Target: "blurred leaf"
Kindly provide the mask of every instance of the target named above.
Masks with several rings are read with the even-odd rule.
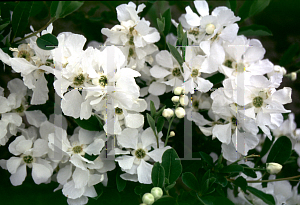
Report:
[[[120,192],[124,190],[126,186],[126,182],[128,182],[120,177],[121,172],[119,170],[116,175],[116,182],[118,191]]]
[[[297,43],[293,43],[293,44],[289,46],[289,47],[284,53],[279,62],[279,65],[282,66],[288,65],[288,64],[292,62],[294,57],[298,54],[299,50],[299,44]]]
[[[226,173],[239,172],[243,172],[244,170],[243,166],[235,164],[231,164],[223,168],[220,172],[222,173]]]
[[[0,31],[2,32],[3,29],[7,27],[10,23],[9,19],[8,21],[6,21],[0,25]]]
[[[166,192],[167,191],[173,188],[176,184],[176,182],[173,183],[165,187]]]
[[[87,15],[89,16],[93,16],[95,13],[100,7],[98,4],[97,6],[93,7],[88,11]]]
[[[164,19],[164,31],[163,31],[165,36],[168,35],[172,24],[171,19],[171,12],[169,7],[163,14],[162,16]]]
[[[180,65],[181,67],[183,63],[184,62],[182,57],[176,48],[172,45],[168,43],[167,44],[171,53]]]
[[[12,18],[12,22],[13,34],[14,32],[13,38],[17,37],[16,36],[21,34],[26,28],[28,24],[30,13],[32,8],[33,2],[26,1],[22,1],[18,3],[13,12]]]
[[[292,144],[289,138],[285,136],[281,136],[283,137],[278,138],[272,147],[267,158],[267,163],[273,162],[278,163],[282,165],[284,164],[284,162],[288,160],[291,154],[292,148]]]
[[[139,16],[142,18],[143,17],[146,15],[153,5],[153,3],[157,2],[155,1],[147,1],[146,6],[142,12],[141,12]]]
[[[165,28],[165,18],[160,18],[162,19],[157,18],[157,23],[159,32],[163,33],[163,32]]]
[[[100,123],[95,115],[93,115],[88,119],[87,120],[83,119],[82,120],[79,118],[73,120],[78,124],[78,125],[84,129],[91,131],[99,131],[103,130],[103,126]]]
[[[156,112],[155,117],[160,116],[161,116],[163,111],[166,107],[167,106],[163,106],[160,110]]]
[[[147,114],[147,120],[149,125],[152,129],[154,133],[156,133],[155,122],[153,118],[147,113],[146,116]]]
[[[233,183],[237,186],[241,188],[245,193],[247,188],[247,183],[246,179],[241,176],[237,178]]]
[[[165,175],[165,171],[162,165],[158,162],[156,162],[153,166],[152,170],[151,175],[152,182],[154,187],[158,187],[163,188],[164,186]]]
[[[201,197],[201,199],[204,203],[206,205],[234,205],[234,203],[227,198],[226,197],[216,196],[203,196],[205,197]],[[199,199],[199,196],[198,197]]]
[[[209,164],[209,165],[213,166],[213,160],[211,156],[205,153],[200,151],[199,153],[200,153],[202,160]]]
[[[228,8],[230,8],[235,14],[236,6],[237,8],[237,4],[236,0],[227,0],[226,4]]]
[[[165,151],[162,157],[162,163],[161,163],[164,168],[165,172],[165,176],[168,180],[168,183],[171,184],[177,180],[180,175],[182,171],[182,166],[176,151],[172,148]]]
[[[199,185],[198,181],[194,175],[190,172],[185,172],[187,173],[183,173],[182,176],[182,180],[185,185],[191,189],[195,191],[199,190]]]
[[[176,200],[172,197],[168,196],[164,196],[154,202],[153,205],[174,205],[176,204]]]
[[[45,5],[44,5],[43,1],[33,1],[33,5],[30,13],[30,16],[35,16],[40,13],[43,9]]]
[[[183,28],[180,22],[177,28],[177,39],[178,37],[177,44],[175,45],[182,46],[182,40],[184,35]]]
[[[202,185],[201,183],[201,193],[202,195],[206,194],[210,194],[208,192],[212,185],[216,182],[216,178],[214,177],[210,177],[212,178],[208,178]]]
[[[262,147],[262,149],[260,153],[260,156],[261,158],[268,152],[272,145],[273,141],[272,141],[268,138],[266,138]],[[273,139],[274,141],[274,138]]]
[[[226,187],[228,183],[227,179],[223,176],[221,175],[217,175],[216,178],[216,183],[220,184],[222,187]]]
[[[158,132],[162,131],[165,121],[165,118],[161,116],[160,116],[157,121],[157,126],[156,124],[157,129],[157,133],[160,133]]]
[[[249,17],[248,15],[253,2],[255,1],[251,0],[246,0],[242,6],[239,10],[238,12],[238,16],[241,18],[240,22],[244,21],[245,19]]]
[[[59,18],[63,18],[77,10],[83,5],[83,2],[81,1],[53,1],[51,4],[50,11],[51,17]]]
[[[253,25],[241,27],[239,30],[238,35],[253,36],[271,36],[273,35],[271,31],[266,27],[262,25],[258,25],[254,24]]]
[[[269,4],[271,0],[254,0],[251,6],[249,12],[249,16],[247,17],[251,17],[259,13],[265,9]]]
[[[58,39],[53,35],[49,33],[47,34],[46,34],[42,36],[37,38],[36,42],[39,48],[43,49],[44,50],[51,50],[55,49],[58,45]]]
[[[247,190],[252,193],[252,194],[256,196],[262,200],[269,205],[275,205],[275,201],[272,195],[268,194],[265,193],[253,187],[249,186],[247,186]]]

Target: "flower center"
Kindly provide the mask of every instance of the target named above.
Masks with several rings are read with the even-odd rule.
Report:
[[[237,119],[234,117],[232,117],[231,120],[232,125],[237,126]]]
[[[137,149],[135,152],[135,156],[140,159],[144,158],[146,156],[146,152],[142,149],[140,148],[141,149]]]
[[[210,35],[211,34],[213,34],[215,29],[215,25],[211,24],[207,24],[209,25],[206,25],[206,33]]]
[[[27,60],[28,61],[30,61],[30,57],[31,57],[29,52],[28,52],[24,50],[20,51],[19,50],[18,56],[19,58],[23,58]]]
[[[180,68],[177,67],[172,70],[172,74],[174,77],[178,77],[181,76]]]
[[[30,155],[25,155],[27,156],[23,156],[23,161],[27,164],[31,164],[33,161],[33,157]]]
[[[192,103],[193,108],[198,110],[199,105],[199,101],[195,100],[193,100]]]
[[[232,68],[232,61],[230,60],[226,60],[224,63],[225,66],[231,68]]]
[[[128,57],[132,57],[134,55],[134,51],[133,48],[130,47],[129,50]]]
[[[78,86],[82,85],[85,79],[84,75],[83,74],[79,74],[81,75],[76,76],[73,81],[73,84],[77,86]]]
[[[260,108],[263,104],[263,98],[258,96],[253,99],[253,104],[256,108]]]
[[[242,63],[238,63],[236,66],[236,71],[239,72],[244,72],[245,68],[244,64]]]
[[[119,115],[123,114],[123,110],[121,108],[117,107],[115,109],[115,113]]]
[[[103,75],[102,75],[99,80],[99,84],[104,87],[108,84],[108,81],[107,76]]]
[[[81,146],[77,146],[73,147],[72,151],[77,154],[81,153],[83,149],[82,148]]]
[[[198,69],[193,69],[191,75],[193,78],[198,76],[199,74],[199,73]]]
[[[23,113],[23,112],[25,109],[23,105],[21,103],[20,107],[19,107],[14,110],[18,113]]]
[[[200,34],[198,33],[200,33],[198,28],[195,28],[191,30],[190,29],[189,34],[196,36]]]
[[[134,45],[134,36],[130,36],[129,43],[129,45]]]

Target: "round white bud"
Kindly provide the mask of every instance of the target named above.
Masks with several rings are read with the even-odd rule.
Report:
[[[172,102],[174,102],[175,103],[179,101],[179,96],[174,96],[171,98]]]
[[[173,116],[174,114],[173,110],[169,108],[165,109],[164,109],[162,113],[162,116],[166,118],[169,118]]]
[[[294,81],[297,79],[297,73],[296,72],[292,72],[291,75],[291,80]]]
[[[287,74],[286,73],[286,69],[285,68],[278,65],[275,65],[273,69],[274,69],[274,71],[283,75]]]
[[[155,200],[156,200],[162,197],[163,196],[163,192],[161,188],[159,187],[155,187],[151,189],[151,194],[154,196]]]
[[[153,204],[155,200],[154,196],[150,193],[145,193],[142,198],[143,203],[144,203],[148,205],[152,205]]]
[[[169,137],[171,137],[175,136],[175,132],[173,131],[171,131]]]
[[[266,169],[268,173],[272,174],[276,174],[280,172],[282,168],[282,165],[277,163],[273,163],[273,162],[271,163],[266,163]]]
[[[183,94],[180,98],[180,104],[183,106],[187,106],[188,104],[188,96],[184,95]]]
[[[211,34],[213,34],[215,29],[215,25],[211,24],[207,24],[206,27],[206,33],[210,35]]]
[[[183,90],[182,87],[176,87],[174,90],[174,94],[177,95],[181,95]]]
[[[175,114],[178,118],[183,118],[184,117],[186,113],[184,109],[185,108],[179,107],[177,109],[176,107]]]

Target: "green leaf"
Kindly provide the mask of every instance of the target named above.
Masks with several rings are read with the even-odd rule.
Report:
[[[217,179],[216,182],[217,183],[221,185],[222,187],[226,187],[228,183],[227,179],[223,176],[221,175],[217,175],[216,178]]]
[[[231,164],[223,168],[220,172],[223,173],[243,172],[244,170],[243,166],[235,164]]]
[[[268,152],[271,147],[273,142],[268,138],[266,138],[263,144],[262,149],[260,153],[260,157],[262,157]]]
[[[150,109],[151,115],[154,119],[156,113],[156,109],[153,101],[150,101]]]
[[[168,43],[167,44],[171,53],[180,65],[181,67],[183,63],[184,62],[182,57],[176,48],[172,45]]]
[[[213,160],[211,156],[205,153],[200,151],[199,154],[200,152],[201,158],[201,159],[210,165],[213,166]]]
[[[55,49],[58,45],[58,39],[53,35],[49,33],[47,34],[46,34],[38,38],[37,38],[36,42],[39,48],[40,48],[44,50],[51,50]]]
[[[90,9],[87,14],[89,15],[87,16],[93,16],[95,13],[100,7],[99,5],[97,6],[96,6]]]
[[[164,187],[165,175],[165,171],[163,166],[158,162],[156,162],[153,166],[152,170],[151,175],[152,182],[154,187],[158,187],[162,188]]]
[[[191,189],[195,191],[199,190],[199,185],[198,181],[194,175],[190,172],[185,172],[187,173],[183,173],[182,176],[182,180],[185,185]]]
[[[237,4],[236,0],[227,0],[227,4],[226,2],[228,8],[230,8],[235,14],[236,6],[237,8]]]
[[[253,25],[241,27],[239,30],[238,35],[253,36],[271,36],[273,35],[271,31],[266,27],[262,25],[258,25],[254,24]]]
[[[254,0],[250,8],[248,17],[254,16],[255,15],[259,13],[265,9],[269,4],[271,0]]]
[[[288,64],[292,62],[294,57],[298,54],[299,50],[299,44],[297,43],[293,43],[293,44],[289,46],[289,47],[284,53],[279,62],[279,65],[282,66],[288,65]]]
[[[120,192],[124,190],[126,186],[127,181],[121,178],[120,176],[121,172],[119,171],[116,175],[116,182],[118,191]]]
[[[163,111],[166,107],[166,105],[164,106],[157,112],[156,112],[155,116],[158,117],[156,116],[161,116]]]
[[[153,205],[174,205],[176,204],[176,200],[172,197],[166,196],[164,196],[154,202]]]
[[[204,196],[206,197],[201,197],[202,200],[205,204],[210,205],[210,204],[217,205],[234,205],[234,203],[227,198],[226,197],[218,196]]]
[[[15,8],[13,12],[12,19],[12,25],[14,36],[13,38],[17,37],[16,36],[21,34],[26,28],[28,24],[29,18],[33,3],[32,1],[20,1]]]
[[[147,113],[146,116],[147,116],[147,120],[154,133],[156,133],[155,122],[153,118]]]
[[[245,164],[240,164],[241,166],[246,167],[248,167],[244,169],[243,173],[248,176],[253,178],[257,178],[257,175],[254,170],[250,169],[246,169],[250,166],[248,166]]]
[[[162,163],[161,163],[164,168],[165,172],[165,176],[168,180],[169,184],[171,184],[177,180],[180,175],[182,171],[182,166],[176,151],[172,148],[165,151],[162,157]]]
[[[215,85],[215,84],[220,83],[225,79],[225,75],[221,73],[218,73],[214,75],[207,78],[205,79],[208,80]]]
[[[162,131],[165,121],[165,118],[161,116],[160,116],[157,121],[157,132],[158,134],[161,130]]]
[[[246,179],[241,176],[237,178],[233,183],[237,186],[241,188],[245,193],[247,188],[247,183]]]
[[[163,33],[163,32],[165,28],[165,18],[159,19],[158,17],[157,19],[157,23],[159,32]]]
[[[93,161],[99,156],[97,155],[90,155],[86,153],[85,152],[84,158],[89,159],[87,160]]]
[[[287,161],[291,154],[292,148],[292,144],[289,138],[285,136],[281,136],[283,137],[278,138],[272,147],[267,158],[267,163],[273,162],[278,163],[282,165],[286,161]]]
[[[269,205],[275,205],[275,201],[272,195],[268,194],[265,193],[253,187],[249,186],[247,186],[247,190],[252,193],[252,194],[256,196],[262,200]]]
[[[45,5],[43,2],[44,1],[33,1],[33,5],[31,11],[30,16],[35,16],[40,13]]]
[[[77,124],[84,129],[91,131],[99,131],[103,130],[103,125],[101,124],[100,123],[95,115],[93,115],[88,119],[87,120],[83,119],[81,120],[80,118],[74,119]]]
[[[84,2],[80,1],[53,1],[51,4],[50,11],[51,17],[59,18],[63,18],[77,10],[82,6]]]
[[[176,184],[176,182],[173,183],[165,187],[166,192],[167,191],[173,188]]]
[[[0,31],[1,31],[5,28],[10,24],[10,21],[9,20],[0,25]]]
[[[168,35],[171,28],[172,23],[171,22],[171,13],[170,8],[168,9],[163,13],[162,17],[165,19],[164,24],[165,24],[164,27],[164,34],[165,36]]]
[[[97,196],[92,198],[92,199],[96,200],[100,197],[102,196],[103,192],[103,187],[102,183],[100,183],[94,186],[94,188],[95,188],[98,195]]]
[[[250,7],[251,9],[252,3],[255,1],[250,0],[246,0],[248,1],[245,1],[241,8],[239,10],[238,15],[241,19],[241,21],[239,22],[241,22],[249,17],[248,14],[249,16]]]
[[[177,28],[177,36],[178,40],[176,45],[177,45],[181,46],[182,44],[182,40],[184,35],[183,28],[180,22]]]
[[[214,183],[216,182],[216,178],[214,177],[212,177],[208,179],[202,184],[201,189],[201,191],[202,195],[210,193],[209,192],[209,190]],[[214,192],[214,189],[213,190]]]

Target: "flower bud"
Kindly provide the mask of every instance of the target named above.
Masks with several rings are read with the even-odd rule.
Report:
[[[173,131],[171,131],[169,137],[171,137],[175,136],[175,132]]]
[[[177,95],[181,95],[182,94],[182,90],[184,90],[180,87],[176,87],[174,90],[174,94]]]
[[[154,196],[155,200],[156,200],[162,197],[163,196],[163,192],[161,188],[157,187],[155,187],[151,189],[151,194]]]
[[[294,81],[297,79],[297,73],[296,72],[292,72],[291,75],[291,80]]]
[[[215,29],[215,25],[211,24],[207,24],[206,27],[206,33],[210,35],[211,34],[213,34]]]
[[[173,110],[169,108],[165,109],[164,108],[162,115],[163,117],[168,118],[172,117],[174,114]]]
[[[282,165],[277,163],[273,163],[273,162],[271,163],[266,163],[266,169],[268,173],[272,174],[276,174],[280,172],[282,168]]]
[[[171,98],[172,102],[177,103],[179,100],[179,96],[174,96]]]
[[[180,98],[180,103],[183,107],[184,106],[188,105],[188,97],[186,95],[182,95]]]
[[[175,114],[178,118],[183,118],[184,117],[186,113],[184,109],[182,107],[178,107],[177,109],[176,107]]]
[[[155,199],[153,195],[149,193],[145,193],[142,198],[143,203],[147,204],[148,205],[152,205],[154,203]]]
[[[274,71],[279,73],[283,75],[287,74],[286,73],[286,72],[285,68],[277,65],[274,66]]]

